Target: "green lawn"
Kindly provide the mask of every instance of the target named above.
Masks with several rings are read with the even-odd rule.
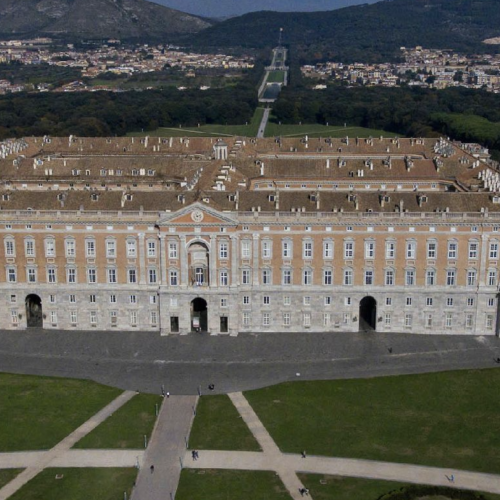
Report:
[[[256,451],[260,451],[260,447],[244,422],[236,409],[227,395],[215,395],[213,396],[204,396],[200,398],[197,408],[197,414],[190,434],[189,445],[190,449],[204,449]]]
[[[155,403],[160,408],[163,399],[159,396],[146,394],[138,394],[107,419],[95,429],[76,444],[75,448],[85,449],[86,448],[99,448],[103,449],[126,448],[140,449],[144,447],[144,435],[147,435],[149,440],[156,418],[155,411]]]
[[[268,73],[267,83],[282,83],[284,82],[285,72],[283,71],[277,70],[273,70]]]
[[[0,488],[1,488],[8,483],[18,475],[24,469],[1,469],[0,472]]]
[[[500,369],[489,369],[369,379],[289,383],[246,393],[247,398],[281,449],[286,452],[298,453],[304,449],[310,454],[367,459],[455,468],[494,473],[500,473],[500,399],[497,394],[500,383]]]
[[[289,495],[278,476],[274,472],[262,471],[209,470],[202,470],[182,469],[179,486],[174,500],[291,500]]]
[[[299,474],[299,477],[303,483],[310,491],[310,496],[316,500],[376,500],[390,492],[407,488],[411,491],[412,489],[421,487],[402,483],[368,479],[318,475],[310,474]],[[447,500],[456,493],[461,494],[461,490],[451,490],[443,488],[443,495],[419,497],[419,500]],[[482,493],[468,492],[471,498],[477,497],[479,499],[481,494],[485,500],[500,500],[500,496],[488,493]]]
[[[371,137],[378,137],[382,136],[387,137],[396,137],[397,134],[380,130],[351,126],[344,127],[334,126],[329,126],[318,124],[286,125],[287,124],[280,125],[274,121],[270,120],[267,125],[265,133],[265,137],[273,137],[277,136],[288,137],[301,137],[307,135],[310,137],[343,137],[348,136],[352,138],[358,137],[362,138]]]
[[[137,132],[131,132],[126,135],[130,136],[170,137],[184,137],[193,136],[212,137],[231,136],[254,137],[257,135],[259,125],[262,119],[264,108],[257,108],[250,122],[246,125],[203,125],[199,127],[180,127],[173,128],[161,127],[153,131]]]
[[[0,452],[47,449],[51,448],[105,406],[119,395],[123,391],[88,381],[47,377],[7,374],[0,374]]]
[[[129,498],[137,473],[135,468],[61,468],[57,469],[46,469],[25,485],[17,492],[8,499],[11,500],[120,500],[124,498],[124,492],[127,492],[127,498]],[[56,476],[63,476],[57,480]]]

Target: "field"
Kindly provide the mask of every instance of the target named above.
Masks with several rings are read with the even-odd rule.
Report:
[[[366,459],[454,468],[500,474],[500,401],[497,396],[500,382],[500,369],[491,369],[369,379],[289,383],[245,393],[247,398],[282,451],[296,453],[304,449],[308,454]]]
[[[301,137],[307,135],[310,137],[344,137],[348,136],[352,138],[358,137],[363,138],[372,136],[373,137],[396,137],[396,134],[380,130],[360,127],[349,127],[329,126],[318,124],[286,125],[282,125],[270,120],[267,125],[265,133],[265,137],[273,137],[277,136],[288,137]]]
[[[285,71],[275,70],[274,71],[270,71],[268,74],[267,82],[270,83],[284,83]]]

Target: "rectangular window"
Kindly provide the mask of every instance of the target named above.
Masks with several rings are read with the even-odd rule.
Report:
[[[475,303],[475,299],[472,297],[468,297],[467,300],[467,306],[469,307],[473,307]]]
[[[12,309],[11,312],[11,323],[15,325],[19,324],[18,323],[18,312],[16,309]]]
[[[431,313],[426,313],[425,316],[425,327],[428,328],[432,328],[433,324],[433,314]]]
[[[8,268],[7,269],[7,281],[10,283],[14,283],[17,281],[16,268],[10,267]]]
[[[36,283],[36,269],[34,268],[27,268],[27,279],[28,283]]]
[[[107,258],[116,258],[116,241],[114,240],[106,240],[106,254]]]
[[[129,268],[128,271],[127,276],[128,274],[128,283],[137,283],[137,272],[135,268]]]
[[[10,239],[5,241],[5,253],[7,257],[11,257],[15,256],[15,241]]]
[[[467,329],[472,329],[474,326],[474,315],[470,313],[468,313],[466,314],[465,325]]]
[[[157,311],[150,311],[150,315],[149,313],[150,319],[150,323],[153,327],[157,325]]]
[[[344,281],[343,279],[344,285],[352,285],[353,283],[353,273],[352,269],[345,269],[344,272]]]
[[[263,305],[270,305],[270,296],[263,296]]]
[[[448,259],[453,260],[455,260],[457,257],[458,243],[454,242],[448,242]]]
[[[286,269],[282,271],[282,284],[285,285],[291,285],[292,283],[292,272],[290,269]]]
[[[72,303],[76,303],[76,295],[74,294],[70,294],[69,297],[69,302]]]
[[[291,297],[289,296],[283,296],[283,305],[286,306],[290,306],[291,304]]]
[[[303,284],[306,285],[312,285],[312,270],[307,269],[303,271]]]
[[[227,307],[228,303],[227,305],[227,299],[225,298],[221,298],[220,301],[220,307],[224,308]]]
[[[283,314],[283,326],[290,326],[291,324],[291,314],[292,313],[286,312],[284,313]]]
[[[71,283],[76,283],[76,269],[74,268],[68,268],[67,271],[67,283],[73,284]]]
[[[250,303],[250,296],[246,295],[242,298],[243,305],[249,305]]]
[[[495,299],[493,298],[489,298],[488,301],[488,307],[494,307],[495,305]]]
[[[57,281],[56,273],[56,269],[54,268],[48,268],[47,271],[47,282],[50,283],[56,283]]]
[[[470,270],[468,271],[467,272],[467,286],[475,286],[476,284],[476,271],[474,270]]]
[[[243,270],[242,271],[242,279],[241,281],[243,285],[249,285],[251,280],[250,270],[249,269],[245,269]]]
[[[396,246],[395,242],[389,241],[391,242],[386,242],[386,259],[391,259],[391,260],[395,258],[395,250]]]
[[[326,259],[332,259],[334,255],[334,249],[333,242],[329,241],[324,241],[323,246],[323,258]]]
[[[311,259],[313,255],[313,245],[311,241],[304,241],[303,244],[303,258],[306,259]]]
[[[117,319],[117,311],[110,311],[110,320],[111,326],[116,327],[118,322]]]
[[[169,259],[173,259],[172,260],[178,259],[178,246],[176,242],[169,242]]]
[[[97,311],[93,311],[95,310],[91,311],[90,312],[90,324],[94,326],[97,325]]]
[[[391,313],[385,313],[385,326],[388,327],[391,325]]]
[[[175,270],[170,270],[169,273],[169,280],[170,286],[178,286],[178,272]]]
[[[262,284],[265,285],[270,285],[272,284],[271,271],[270,269],[264,269],[262,272]]]
[[[436,283],[436,274],[435,270],[427,270],[426,273],[426,286],[434,286]]]
[[[228,273],[226,270],[222,270],[219,274],[219,282],[220,286],[228,286]]]
[[[448,312],[445,315],[445,328],[452,328],[453,324],[452,317],[453,319],[452,313]]]
[[[370,286],[368,285],[373,285],[374,279],[374,274],[373,270],[365,270],[364,277],[364,284]]]
[[[373,259],[375,256],[375,242],[368,241],[370,242],[365,242],[365,259]]]
[[[45,242],[45,254],[47,258],[54,257],[55,257],[55,240],[53,239],[46,239]]]
[[[136,258],[137,256],[137,247],[136,240],[132,239],[130,239],[126,241],[127,258]]]
[[[157,272],[156,268],[149,268],[148,271],[148,282],[149,284],[153,284],[157,283]]]
[[[249,327],[250,325],[250,313],[248,312],[244,312],[243,315],[242,322],[244,327]]]
[[[416,242],[411,241],[406,243],[406,259],[415,259],[416,257]]]
[[[130,311],[130,325],[133,326],[137,326],[137,311]]]
[[[108,283],[117,283],[117,273],[115,268],[112,268],[108,269]]]
[[[96,255],[96,249],[95,240],[86,240],[86,257],[89,258],[94,258]]]
[[[476,242],[469,242],[469,251],[468,258],[471,259],[477,259],[478,255],[478,243]]]
[[[149,302],[152,306],[153,305],[157,303],[157,295],[150,295],[149,298]]]
[[[454,270],[447,270],[447,276],[446,285],[449,286],[455,286],[456,282],[456,271]]]
[[[97,281],[97,276],[96,269],[94,268],[88,268],[87,271],[87,282],[90,283],[96,283]]]
[[[111,294],[109,297],[109,302],[111,303],[115,303],[117,302],[117,298],[115,294]]]
[[[228,247],[229,249],[228,243],[224,242],[221,242],[219,245],[219,259],[223,260],[227,260],[228,258]]]
[[[70,311],[70,322],[72,325],[76,325],[77,323],[77,311]]]
[[[385,300],[386,306],[392,306],[392,297],[386,297],[386,302]]]
[[[412,306],[412,297],[406,297],[406,306]]]
[[[495,260],[499,259],[498,258],[498,248],[499,246],[497,242],[492,242],[490,243],[489,254],[489,258]]]
[[[311,313],[307,312],[303,313],[303,326],[306,327],[310,327],[311,325]]]
[[[413,317],[411,313],[406,313],[404,319],[404,326],[408,328],[410,328],[412,325],[412,321]]]
[[[427,258],[430,259],[436,259],[437,255],[437,243],[435,242],[428,242],[427,245]]]
[[[454,303],[454,301],[452,297],[448,297],[446,300],[446,306],[449,307],[453,307]]]
[[[310,306],[311,302],[311,297],[309,296],[304,296],[303,299],[303,304],[306,306]]]
[[[147,242],[147,254],[148,258],[155,258],[156,256],[156,241],[151,239],[150,238]]]
[[[426,306],[432,307],[433,305],[433,298],[431,297],[427,297],[426,300]]]
[[[385,285],[388,286],[393,286],[394,284],[394,270],[390,269],[387,269],[385,272]]]
[[[323,284],[326,285],[332,285],[333,283],[333,274],[331,270],[324,270],[323,275]]]
[[[330,326],[331,320],[331,314],[329,313],[323,313],[323,326],[326,327]]]
[[[251,257],[251,240],[246,239],[241,241],[241,258],[244,259],[250,259]]]
[[[497,274],[496,270],[492,269],[491,268],[488,272],[488,286],[496,286],[497,278]]]
[[[282,257],[285,259],[291,259],[293,254],[292,255],[293,246],[291,241],[283,241],[282,244]]]
[[[344,258],[347,259],[352,259],[354,256],[354,242],[345,242],[344,245]]]
[[[268,240],[263,240],[262,243],[262,258],[264,259],[268,259],[272,258],[272,242]]]
[[[27,239],[26,241],[25,239],[25,253],[26,257],[34,257],[35,255],[35,241],[31,239]]]
[[[50,314],[50,320],[53,325],[57,324],[58,319],[57,316],[57,311],[51,311]]]
[[[408,286],[414,286],[415,284],[415,271],[413,270],[406,270],[405,273],[405,285]]]
[[[49,297],[49,303],[54,304],[56,303],[56,295],[52,294],[50,294]]]
[[[89,294],[89,302],[92,303],[96,303],[96,296],[95,294],[91,294],[90,296]]]
[[[262,316],[262,325],[265,326],[270,326],[271,322],[271,317],[270,313],[263,313]]]
[[[493,329],[494,321],[494,316],[489,314],[487,314],[486,317],[485,327],[490,330]]]

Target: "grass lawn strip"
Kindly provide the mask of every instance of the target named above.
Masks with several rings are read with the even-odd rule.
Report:
[[[206,470],[183,469],[181,473],[179,486],[175,496],[175,500],[290,500],[290,495],[275,472],[265,471]]]
[[[282,83],[284,82],[285,72],[281,70],[273,70],[268,73],[267,83]]]
[[[416,486],[409,484],[389,481],[355,478],[309,474],[300,473],[299,476],[305,487],[309,489],[312,497],[316,500],[376,500],[388,493],[403,488],[411,488]],[[487,493],[470,492],[469,494],[475,494],[479,498],[481,494],[486,500],[500,500],[500,496],[495,494]],[[448,496],[441,495],[437,496],[430,496],[420,497],[419,500],[449,500]]]
[[[73,448],[86,449],[121,449],[126,448],[139,449],[144,447],[144,435],[148,436],[148,442],[156,419],[155,410],[155,403],[160,408],[163,399],[159,396],[147,394],[138,394],[102,423],[95,429],[76,444]]]
[[[88,381],[58,378],[8,374],[0,374],[0,452],[50,449],[122,393],[121,390]]]
[[[282,451],[296,453],[304,449],[310,454],[446,467],[499,474],[500,469],[500,400],[497,395],[500,382],[500,369],[487,369],[367,379],[288,383],[244,394]]]
[[[215,395],[213,396],[202,396],[199,400],[194,421],[189,440],[189,448],[194,449],[222,450],[235,451],[259,451],[261,450],[258,444],[227,395]]]
[[[0,488],[1,488],[7,484],[12,480],[20,473],[21,473],[23,469],[0,469]]]
[[[125,491],[128,499],[138,472],[135,468],[56,468],[44,470],[8,499],[11,500],[115,500],[124,498]]]
[[[277,136],[286,137],[302,137],[306,135],[312,138],[321,137],[332,137],[336,138],[349,136],[350,138],[361,137],[359,138],[376,137],[398,137],[398,135],[393,133],[377,129],[373,129],[353,126],[344,127],[334,126],[328,126],[320,124],[314,124],[290,125],[284,124],[280,125],[274,121],[270,120],[267,125],[265,133],[265,137],[273,137]]]

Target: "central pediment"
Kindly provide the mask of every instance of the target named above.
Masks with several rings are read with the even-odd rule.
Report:
[[[218,211],[202,203],[198,202],[171,213],[167,213],[161,217],[158,223],[159,226],[177,225],[198,226],[209,226],[213,225],[222,226],[236,226],[240,223],[232,214]]]

